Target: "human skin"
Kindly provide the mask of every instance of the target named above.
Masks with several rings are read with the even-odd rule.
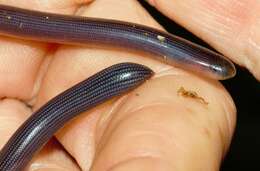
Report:
[[[92,171],[116,170],[218,170],[221,162],[229,146],[235,125],[236,117],[236,109],[230,96],[219,82],[205,79],[177,68],[172,67],[153,60],[145,54],[107,47],[80,47],[63,45],[57,46],[29,41],[0,37],[0,97],[5,97],[0,102],[0,137],[0,149],[15,130],[32,112],[36,110],[51,98],[69,87],[102,69],[113,64],[126,61],[141,63],[151,67],[156,73],[155,77],[136,90],[120,98],[113,99],[91,111],[86,112],[66,125],[47,145],[34,159],[27,170],[87,170],[91,167]],[[152,4],[164,13],[182,24],[239,64],[248,64],[250,60],[258,61],[256,55],[259,48],[257,41],[260,33],[254,33],[254,40],[243,41],[249,33],[245,33],[247,29],[243,28],[243,35],[239,36],[241,42],[230,43],[239,37],[235,34],[230,34],[228,27],[233,27],[227,22],[219,23],[224,16],[231,15],[234,23],[238,23],[245,28],[248,22],[232,15],[238,15],[245,1],[219,0],[233,8],[230,13],[217,11],[214,16],[212,10],[207,14],[208,9],[212,8],[210,1],[202,0],[166,1],[153,1]],[[143,24],[162,29],[135,0],[96,0],[89,4],[83,0],[70,0],[40,1],[26,0],[14,1],[0,0],[0,3],[26,8],[52,12],[97,17],[119,19]],[[178,92],[181,86],[188,90],[195,91],[209,103],[208,105],[197,99],[181,96]],[[260,9],[258,1],[250,1],[254,7]],[[253,74],[257,77],[259,72],[256,67]],[[201,18],[201,22],[190,17]],[[248,17],[251,23],[254,17]],[[240,55],[240,51],[248,54]],[[199,13],[198,9],[205,12]],[[239,6],[233,5],[239,2]],[[218,30],[214,30],[217,24]],[[244,5],[245,10],[249,7]],[[235,47],[236,51],[232,52]]]

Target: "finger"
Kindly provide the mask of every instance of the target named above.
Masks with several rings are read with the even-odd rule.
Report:
[[[61,147],[55,140],[51,140],[46,146],[33,160],[26,170],[30,171],[31,170],[56,170],[54,171],[61,170],[74,170],[76,171],[80,169],[78,167],[72,159]],[[0,150],[10,137],[20,125],[24,122],[26,118],[30,115],[31,111],[27,106],[16,100],[6,99],[0,101],[0,129]]]
[[[126,103],[113,113],[111,119],[105,127],[104,134],[101,129],[95,129],[101,130],[102,138],[98,143],[96,155],[92,171],[103,171],[107,170],[116,171],[140,170],[144,171],[169,170],[183,171],[190,170],[196,171],[203,170],[218,170],[221,162],[228,148],[233,133],[235,122],[235,107],[229,95],[224,91],[222,86],[204,81],[199,78],[191,78],[190,76],[176,75],[169,73],[163,76],[157,77],[149,81],[129,96]],[[180,87],[185,87],[186,90],[192,90],[196,92],[198,96],[202,97],[205,101],[199,99],[187,97],[183,94],[178,93]],[[98,123],[99,127],[104,127],[104,121]],[[97,134],[101,133],[97,131]]]
[[[38,86],[41,79],[42,73],[45,72],[47,65],[42,65],[48,63],[48,59],[45,63],[44,58],[50,49],[50,48],[47,44],[30,41],[21,40],[2,36],[0,38],[0,62],[0,97],[11,97],[18,98],[23,100],[27,100],[31,98],[36,95],[39,87]],[[25,8],[52,12],[72,14],[75,10],[81,1],[66,0],[44,1],[26,0],[14,1],[0,0],[0,3],[3,4],[15,6]]]
[[[49,66],[49,69],[45,76],[42,86],[40,90],[39,97],[37,102],[36,109],[60,92],[70,87],[76,83],[86,78],[104,68],[115,63],[128,61],[145,64],[157,72],[165,70],[170,70],[172,75],[187,76],[192,77],[190,74],[178,69],[170,67],[159,62],[150,59],[147,55],[137,52],[123,51],[115,48],[107,47],[99,47],[98,49],[91,47],[77,47],[61,46],[56,53],[52,62]],[[114,99],[92,110],[81,115],[66,125],[61,131],[56,135],[63,145],[68,151],[77,161],[83,170],[88,170],[92,163],[95,152],[95,142],[99,140],[103,133],[96,134],[97,122],[104,120],[111,115],[112,117],[124,102],[125,103],[124,99]],[[77,14],[85,16],[96,17],[110,18],[130,21],[144,24],[162,29],[136,1],[128,0],[123,1],[117,0],[98,0],[86,7],[81,9]],[[103,128],[106,129],[105,124],[103,124]],[[216,84],[216,81],[211,84]],[[70,141],[74,139],[77,141]],[[223,88],[219,88],[223,91]]]
[[[169,1],[163,0],[149,0],[150,3],[165,14],[190,30],[206,41],[218,50],[240,65],[244,66],[250,70],[259,81],[260,79],[260,56],[259,58],[260,50],[260,2],[256,0],[246,1],[248,0],[221,0],[217,1],[209,0],[173,0]]]

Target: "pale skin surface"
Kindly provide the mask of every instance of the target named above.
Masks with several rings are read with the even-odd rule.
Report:
[[[176,68],[170,67],[159,62],[152,60],[143,54],[128,52],[122,50],[103,47],[99,49],[86,47],[57,46],[57,48],[47,44],[8,38],[0,36],[0,97],[5,97],[0,102],[0,149],[15,130],[31,113],[57,94],[69,87],[102,69],[113,64],[126,61],[141,63],[150,67],[156,72],[156,76],[138,89],[121,98],[113,99],[89,112],[85,113],[65,126],[48,145],[34,159],[27,170],[69,171],[86,170],[100,171],[111,170],[115,171],[140,170],[144,171],[163,170],[185,171],[190,170],[218,170],[222,159],[228,149],[235,126],[236,116],[236,111],[233,101],[224,88],[216,81],[210,81]],[[247,67],[260,80],[260,61],[258,56],[260,52],[260,14],[254,11],[260,11],[260,3],[256,0],[222,0],[218,1],[206,0],[155,0],[150,2],[169,17],[182,24],[236,62]],[[25,8],[94,17],[110,18],[141,23],[154,27],[161,28],[135,0],[96,0],[89,4],[84,0],[54,0],[50,1],[22,0],[16,1],[0,0],[0,4],[7,4]],[[190,90],[195,91],[210,104],[206,105],[198,100],[181,96],[177,92],[180,87]]]

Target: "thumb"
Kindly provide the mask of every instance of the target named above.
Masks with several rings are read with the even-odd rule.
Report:
[[[197,78],[192,78],[189,76],[174,75],[173,73],[169,73],[160,77],[156,77],[140,88],[126,99],[126,103],[113,113],[110,121],[100,141],[98,142],[97,153],[93,166],[93,171],[103,171],[107,170],[114,171],[139,171],[155,171],[159,170],[170,171],[174,170],[177,171],[198,171],[205,170],[210,171],[219,170],[220,165],[230,143],[234,128],[235,122],[235,107],[230,97],[220,84],[212,84]],[[198,99],[188,97],[178,91],[183,85],[187,90],[195,90],[198,96],[204,97],[205,102]],[[99,123],[100,128],[105,126]]]

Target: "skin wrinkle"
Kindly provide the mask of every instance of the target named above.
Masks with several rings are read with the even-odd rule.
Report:
[[[139,103],[137,107],[136,104],[133,109],[132,106],[129,108],[128,107],[124,108],[123,107],[123,106],[120,107],[123,112],[126,113],[134,113],[134,112],[136,113],[146,108],[149,108],[157,106],[163,106],[167,105],[171,106],[172,104],[172,102],[168,99],[162,102],[155,102],[157,101],[153,102],[149,101],[149,103],[139,105]],[[128,99],[130,100],[130,97],[132,100],[132,98],[136,96],[134,95],[136,94],[134,91]],[[116,120],[116,122],[121,122],[127,118],[124,118],[125,116],[123,118],[119,119]],[[119,110],[118,110],[118,111],[122,112]],[[112,121],[115,122],[114,120]],[[137,92],[138,94],[138,91]],[[167,101],[168,100],[168,103]]]
[[[100,142],[105,131],[109,123],[114,115],[114,114],[118,113],[118,112],[121,108],[126,102],[128,98],[128,95],[123,95],[125,96],[121,97],[113,103],[108,112],[107,112],[99,118],[96,128],[95,133],[97,135],[96,138],[96,144],[97,146],[99,141]]]
[[[157,138],[163,142],[165,146],[168,145],[168,146],[172,146],[172,144],[173,144],[175,148],[182,149],[182,150],[186,148],[182,146],[181,146],[173,141],[171,141],[175,139],[174,138],[170,139],[171,135],[170,133],[164,132],[163,133],[159,131],[151,130],[144,130],[146,131],[141,131],[135,132],[135,134],[132,133],[129,137],[133,139],[141,139],[145,137],[152,137],[152,139],[157,139]],[[149,149],[149,151],[145,150],[146,149],[142,149],[137,153],[135,153],[135,155],[142,156],[149,156],[158,157],[164,155],[162,154],[154,154],[159,152],[152,152],[153,149]],[[151,125],[149,125],[153,127],[154,128],[152,129],[157,128],[157,130],[160,130],[162,127],[162,125],[158,123],[151,123]]]
[[[25,105],[25,104],[18,100],[9,98],[5,98],[5,99],[0,100],[0,110],[4,112],[1,112],[0,117],[1,119],[7,117],[5,118],[11,119],[20,120],[24,118],[24,116],[28,117],[30,112],[31,112],[31,108],[27,108],[29,107]],[[8,106],[16,106],[16,111],[14,112],[19,113],[23,113],[19,115],[18,114],[18,118],[17,116],[15,117],[11,117],[5,114],[6,113],[7,113],[11,110],[13,109],[11,107],[9,110]],[[10,124],[9,122],[6,124]]]
[[[201,29],[206,32],[210,34],[211,33],[218,33],[214,35],[216,36],[219,37],[229,37],[229,33],[232,32],[232,29],[221,22],[214,20],[214,18],[221,17],[221,15],[210,10],[207,11],[203,10],[199,10],[196,14],[196,15],[191,16],[192,21],[200,25],[202,25]],[[196,16],[207,16],[208,19],[206,20],[202,20]],[[210,20],[211,24],[208,24],[208,20]],[[223,29],[218,29],[218,28],[222,28]]]
[[[259,59],[260,49],[260,36],[259,29],[258,29],[260,26],[260,15],[257,10],[260,8],[260,3],[258,6],[254,6],[251,11],[252,16],[253,16],[251,20],[252,20],[251,24],[249,25],[249,29],[247,38],[247,42],[248,46],[245,47],[244,55],[248,58],[248,62],[246,59],[246,64],[245,64],[259,79],[260,77],[260,71],[257,72],[258,69],[260,65]],[[253,21],[257,20],[256,21],[256,22]]]
[[[110,124],[111,126],[111,119],[112,121],[115,116],[116,118],[116,113],[118,113],[117,111],[111,118],[110,116],[108,123],[105,124],[105,127],[103,124],[103,130],[102,128],[100,132],[101,123],[99,121],[97,125],[98,125],[96,131],[97,135],[99,135],[97,139],[96,140],[96,147],[95,152],[96,150],[95,154],[96,152],[95,156],[99,156],[99,152],[100,154],[105,145],[104,143],[107,143],[104,141],[102,141],[102,139],[106,139],[107,135],[105,135],[105,131],[106,133],[109,126]],[[125,104],[124,103],[128,98],[128,96],[125,96],[125,99],[123,99],[121,104]],[[120,105],[114,110],[119,111],[119,109],[124,105]],[[112,133],[109,135],[108,135],[109,137]],[[95,159],[94,160],[95,162]]]
[[[26,170],[35,171],[43,169],[56,169],[54,170],[58,169],[62,169],[60,170],[65,171],[68,169],[58,166],[60,165],[55,164],[43,163],[45,164],[39,163],[34,163],[30,165],[29,169]]]
[[[131,112],[135,111],[135,112],[139,110],[141,108],[145,108],[143,107],[155,105],[162,104],[172,103],[173,98],[170,94],[169,96],[166,96],[160,97],[160,101],[158,103],[157,99],[153,99],[153,101],[149,101],[148,103],[143,103],[145,104],[141,103],[137,105],[139,106],[134,105],[136,106],[132,107],[134,106],[130,106],[130,108],[127,107],[125,111],[126,112]],[[159,79],[162,79],[173,76],[176,77],[176,75],[168,74],[170,75],[166,74],[168,75],[165,75],[161,77],[153,78],[150,80],[148,81],[155,81]],[[180,100],[177,94],[177,90],[175,90],[176,93],[174,98],[175,102],[177,102],[179,105],[179,100]],[[188,100],[193,103],[194,101],[197,104],[194,100],[195,99],[189,99],[185,98],[182,100]],[[204,108],[206,106],[200,103],[197,105],[200,106]],[[130,97],[134,97],[135,99],[135,94],[137,93],[133,93]],[[176,83],[176,85],[180,84],[181,83]],[[179,74],[177,77],[181,77]],[[138,89],[137,92],[138,94]],[[176,87],[178,87],[177,85]],[[180,104],[181,106],[181,103]]]
[[[68,154],[58,142],[53,138],[52,138],[39,153],[39,154],[35,156],[31,162],[26,168],[27,168],[26,171],[29,170],[36,170],[40,169],[40,170],[44,169],[48,170],[53,168],[57,169],[55,171],[58,169],[63,170],[80,170],[78,166],[75,162],[72,157],[68,155]]]
[[[129,139],[141,139],[145,137],[151,137],[152,139],[159,140],[166,146],[172,147],[172,149],[177,149],[180,151],[186,151],[186,149],[184,145],[179,143],[176,143],[176,140],[174,136],[171,136],[175,134],[173,132],[173,134],[168,131],[166,126],[158,122],[153,122],[148,126],[152,127],[152,130],[139,131],[131,134]],[[136,150],[134,155],[143,156],[143,153],[148,154],[149,154],[154,157],[164,156],[162,152],[158,153],[157,151],[151,151],[154,149],[147,149],[150,151],[146,151],[148,150],[142,148],[137,153]],[[139,113],[143,110],[144,111],[147,109],[143,108],[145,109],[142,109],[138,112],[131,112],[125,120],[129,120],[130,117],[134,117],[135,113]],[[161,108],[158,106],[152,106],[155,108]],[[122,120],[117,123],[123,124]],[[165,107],[170,107],[167,105],[162,105]],[[176,132],[178,132],[178,130],[173,130]],[[142,125],[142,122],[140,122],[140,125]],[[118,128],[121,125],[117,125]],[[136,123],[138,126],[138,121]],[[117,130],[116,128],[113,130]],[[160,131],[163,130],[165,131]]]
[[[51,61],[52,61],[52,57],[49,53],[49,55],[46,55],[40,67],[35,81],[33,82],[35,83],[33,87],[31,98],[32,96],[32,98],[24,102],[28,105],[33,106],[34,106],[35,102],[36,104],[38,93],[40,90],[41,85],[46,73],[47,73],[48,68]]]
[[[260,72],[257,72],[258,69],[260,65],[259,59],[257,58],[252,57],[254,56],[258,57],[257,55],[260,54],[260,42],[259,45],[255,42],[254,43],[253,38],[249,38],[248,41],[248,45],[246,49],[249,49],[245,51],[245,56],[249,58],[248,60],[245,60],[245,66],[247,66],[251,71],[251,72],[255,73],[256,77],[259,78],[260,78]],[[253,52],[256,50],[256,53]],[[253,56],[251,55],[252,53],[253,55]],[[255,53],[256,55],[254,55]],[[246,57],[245,59],[247,59]]]
[[[113,165],[105,170],[108,171],[113,171],[118,167],[125,164],[135,160],[146,159],[150,160],[154,160],[156,162],[160,161],[160,158],[159,157],[149,156],[140,156],[136,157],[133,157],[119,162],[114,165]],[[169,163],[168,163],[166,164],[173,165]],[[174,167],[169,167],[172,168]]]
[[[219,143],[221,147],[218,149],[222,149],[221,154],[221,159],[224,160],[227,150],[227,146],[228,148],[229,144],[227,144],[225,133],[224,133],[222,128],[221,130],[221,127],[218,123],[217,126],[217,134],[219,138],[220,142],[221,143]]]
[[[223,22],[224,25],[228,25],[232,27],[232,28],[236,28],[234,27],[240,25],[247,23],[250,15],[249,15],[248,11],[252,8],[253,4],[253,1],[243,0],[221,0],[217,1],[207,0],[200,0],[203,7],[204,4],[209,10],[214,11],[216,12],[214,13],[218,13],[222,14],[218,16],[214,19],[218,20],[218,22]],[[228,20],[223,19],[226,17]]]
[[[229,135],[233,135],[234,129],[234,124],[232,124],[236,122],[231,122],[230,113],[230,111],[235,111],[235,105],[230,99],[232,98],[228,95],[227,91],[224,95],[224,93],[218,93],[218,96],[213,96],[214,101],[219,102],[218,113],[224,114],[222,115],[221,116],[222,120],[218,120],[223,122],[217,124],[217,126],[221,142],[222,142],[223,146],[221,149],[223,149],[223,157],[224,157],[227,151],[230,144],[228,140],[227,142],[227,138],[229,140],[233,137]],[[219,99],[223,99],[224,100],[219,100]],[[228,106],[229,108],[229,109],[227,108]],[[224,119],[224,123],[223,121]],[[230,110],[231,109],[233,110]],[[226,126],[223,126],[224,125]],[[226,133],[227,132],[229,133]]]
[[[223,123],[227,123],[224,125],[226,125],[225,129],[221,128],[224,126],[222,124],[222,127],[219,123],[217,126],[218,126],[218,130],[220,131],[218,131],[220,135],[219,135],[221,142],[222,146],[223,144],[222,150],[223,148],[222,152],[223,156],[222,154],[223,160],[224,158],[226,153],[230,144],[231,143],[226,143],[229,142],[225,140],[233,138],[227,135],[230,135],[232,135],[233,131],[232,132],[231,134],[230,134],[231,130],[230,129],[230,125],[229,125],[230,123],[228,119],[227,114],[225,114],[224,116],[225,118],[225,122]],[[228,134],[224,132],[227,132],[224,130],[228,130]],[[226,110],[223,110],[224,113],[226,113]]]
[[[40,65],[42,58],[44,54],[44,49],[47,47],[43,44],[37,43],[33,44],[32,42],[26,41],[22,41],[17,39],[13,39],[5,37],[1,37],[1,46],[0,50],[2,55],[0,65],[2,66],[0,70],[0,74],[1,80],[5,83],[0,85],[1,96],[15,97],[21,99],[30,99],[30,87],[32,87],[34,80],[37,76],[36,72],[35,72]],[[21,92],[16,85],[19,82],[20,89],[24,89]],[[20,56],[17,56],[17,51],[19,51]],[[15,58],[15,62],[13,61]],[[30,76],[28,77],[28,73]]]
[[[116,165],[121,164],[119,163],[124,162],[130,160],[134,158],[151,157],[156,158],[154,157],[159,158],[160,155],[155,155],[155,153],[151,151],[151,149],[149,148],[147,149],[150,149],[149,152],[146,152],[149,150],[144,149],[140,150],[134,150],[134,153],[127,153],[126,157],[124,157],[124,159],[119,162],[116,162]],[[130,117],[134,117],[136,115],[136,111],[135,113],[128,114],[126,118],[125,116],[122,120],[119,120],[114,128],[110,131],[112,133],[107,136],[110,137],[111,137],[112,136],[116,129],[117,131],[119,126],[125,122],[127,122],[127,119],[128,121]],[[98,150],[100,154],[102,154],[103,148],[102,148]],[[162,135],[161,136],[157,134],[153,134],[161,137]],[[111,164],[109,165],[114,166],[114,164]],[[103,147],[106,148],[106,147],[107,146]],[[152,133],[151,131],[150,133]],[[108,138],[110,139],[112,138]],[[110,170],[109,168],[108,170]]]
[[[122,115],[124,116],[120,118],[115,121],[112,122],[116,122],[109,125],[117,125],[115,126],[114,126],[110,132],[111,132],[110,136],[109,134],[108,137],[112,137],[111,136],[117,129],[118,131],[118,126],[119,128],[121,123],[122,125],[125,121],[129,120],[129,118],[133,117],[137,114],[135,113],[139,113],[141,111],[146,110],[144,109],[149,108],[161,106],[162,105],[156,105],[152,106],[147,106],[143,108],[139,108],[138,110],[130,111],[125,111],[123,112],[128,114],[126,115]],[[167,106],[165,105],[164,105],[162,106]],[[154,125],[153,123],[152,125]]]
[[[35,106],[34,105],[36,101],[37,96],[40,90],[40,86],[48,69],[49,63],[51,62],[51,58],[48,57],[50,53],[50,51],[46,51],[46,54],[44,56],[43,60],[42,60],[40,65],[38,71],[34,80],[34,84],[32,89],[30,97],[31,97],[30,99],[25,101],[25,103],[31,106]]]
[[[76,162],[80,166],[82,170],[86,170],[90,167],[94,157],[95,153],[95,148],[96,132],[95,134],[96,127],[96,123],[99,117],[100,116],[96,117],[96,115],[100,112],[96,112],[91,114],[90,117],[88,113],[80,115],[69,122],[60,130],[56,133],[56,137],[61,141],[63,146],[69,154],[75,158]],[[78,151],[82,149],[84,149],[84,155],[79,155]],[[78,141],[74,142],[71,142],[70,134],[71,135]],[[84,128],[84,125],[88,125],[86,126]],[[77,127],[76,129],[74,128]]]
[[[230,111],[235,111],[236,114],[236,108],[234,102],[230,99],[232,99],[228,93],[224,94],[220,94],[220,98],[225,100],[220,101],[222,107],[221,107],[224,114],[223,120],[224,118],[225,120],[224,124],[225,123],[226,123],[225,126],[221,132],[222,133],[224,138],[222,139],[224,140],[228,139],[231,140],[233,136],[232,136],[233,134],[236,121],[236,116],[233,116],[233,119],[231,119],[231,116],[228,114],[232,112]],[[223,152],[223,158],[228,150],[229,144],[230,146],[231,141],[225,141],[229,143],[224,143]],[[227,133],[225,135],[225,132],[229,132]],[[233,123],[232,121],[233,120]]]
[[[45,46],[44,45],[39,43],[40,44],[34,44],[38,46],[32,47],[33,44],[31,42],[27,41],[18,40],[13,40],[13,38],[9,38],[2,36],[1,37],[1,43],[4,43],[3,47],[1,48],[1,52],[5,58],[4,54],[17,54],[17,52],[13,51],[13,48],[9,46],[16,44],[19,49],[19,55],[24,56],[22,57],[16,56],[20,58],[15,59],[20,62],[19,63],[30,65],[34,64],[37,59],[32,58],[28,57],[24,57],[27,53],[28,50],[33,53],[34,51],[38,51],[38,49],[42,47],[45,48]],[[7,74],[14,70],[13,69],[7,70],[9,69],[8,67],[4,67],[5,70],[1,69],[1,73],[4,72]],[[10,63],[9,60],[8,62]],[[5,60],[7,60],[6,58]]]
[[[137,107],[134,109],[130,110],[128,109],[129,110],[125,112],[129,113],[127,112],[132,113],[137,112],[145,108],[148,108],[156,106],[160,106],[169,105],[169,102],[151,102],[153,103],[145,104],[141,105]]]
[[[236,114],[236,107],[233,101],[232,102],[232,98],[227,92],[226,94],[222,94],[225,100],[221,101],[222,103],[222,107],[224,115],[226,122],[225,130],[228,130],[226,131],[222,130],[222,132],[225,136],[225,139],[228,139],[224,145],[224,150],[223,154],[225,155],[227,152],[231,143],[235,129],[236,121],[236,116],[235,114],[232,118],[231,115],[228,113],[231,113],[233,110]],[[225,135],[225,132],[229,132],[227,133]]]
[[[6,98],[0,101],[0,133],[1,131],[3,135],[2,136],[3,138],[1,142],[0,140],[0,150],[3,146],[11,136],[11,134],[15,131],[19,124],[20,126],[24,120],[28,117],[30,112],[31,112],[30,108],[29,108],[20,101]],[[13,115],[7,115],[12,112],[13,112]],[[9,128],[7,131],[6,128]]]
[[[221,16],[221,15],[213,10],[207,9],[206,10],[202,9],[194,12],[196,14],[190,16],[192,21],[194,22],[194,25],[201,25],[200,29],[206,35],[211,35],[216,41],[222,39],[224,40],[222,41],[229,41],[230,35],[230,34],[233,30],[232,28],[226,25],[222,22],[218,22],[220,21],[215,19]],[[200,16],[205,16],[206,19],[205,20],[201,20],[201,17],[197,17]],[[202,37],[204,40],[208,37],[203,37],[203,35],[202,33]],[[186,7],[189,8],[193,8],[190,6]],[[219,29],[220,28],[222,29]],[[213,33],[215,34],[212,34]]]
[[[222,145],[219,147],[219,149],[223,149],[223,146],[221,146],[226,144],[226,142],[224,141],[226,137],[225,138],[224,133],[222,129],[221,123],[216,123],[215,119],[210,117],[211,116],[210,113],[207,116],[207,120],[201,122],[199,121],[197,116],[193,117],[194,114],[201,114],[194,110],[192,112],[186,112],[189,113],[193,114],[188,116],[192,116],[190,117],[189,118],[191,124],[192,122],[193,127],[198,129],[196,130],[200,131],[201,129],[201,133],[203,137],[207,136],[210,141],[214,141],[212,139],[214,138],[216,140],[220,140],[220,142],[216,144]],[[225,153],[221,153],[221,156],[224,156]],[[184,106],[183,108],[185,108]],[[204,111],[203,113],[205,113]],[[218,131],[215,131],[216,130]],[[217,137],[219,138],[216,138]]]
[[[243,38],[239,38],[243,35],[243,30],[247,30],[245,26],[249,19],[250,15],[246,12],[244,11],[250,11],[244,9],[250,9],[251,4],[246,1],[242,3],[242,1],[221,0],[214,3],[210,0],[201,0],[202,4],[204,7],[208,12],[206,13],[212,13],[217,16],[214,16],[210,21],[210,26],[215,27],[215,31],[220,30],[227,33],[227,35],[221,35],[220,39],[225,39],[225,37],[230,37],[229,33],[230,34],[231,34],[234,40],[229,40],[236,43],[237,43],[238,46],[243,46],[238,43],[238,42],[242,42]],[[229,28],[229,32],[227,29],[223,29],[225,26]],[[217,26],[217,23],[221,24],[220,27]],[[211,33],[214,33],[213,29]],[[222,28],[220,29],[216,29],[218,28]]]
[[[251,10],[252,9],[254,9],[253,5],[252,8],[249,10],[248,9],[249,13],[248,15],[252,17],[250,18],[248,18],[248,20],[246,24],[245,23],[241,23],[246,25],[246,27],[242,27],[241,32],[237,35],[235,36],[235,40],[237,40],[237,42],[241,42],[242,43],[238,44],[241,48],[242,50],[242,54],[240,55],[244,58],[244,62],[243,60],[245,66],[249,68],[248,69],[252,71],[254,61],[253,58],[254,58],[251,53],[252,52],[250,48],[250,44],[249,39],[250,41],[251,37],[250,35],[252,31],[252,27],[253,27],[255,23],[254,22],[254,18],[251,12],[255,10]]]
[[[227,91],[224,95],[224,93],[218,93],[218,96],[214,96],[212,97],[214,101],[219,103],[218,112],[219,113],[224,114],[222,115],[221,116],[222,120],[224,120],[224,122],[219,123],[218,122],[218,126],[220,130],[221,136],[223,140],[230,139],[231,137],[228,138],[227,135],[232,135],[234,130],[234,126],[231,121],[230,118],[229,114],[231,110],[226,108],[228,105],[231,109],[232,107],[232,111],[235,110],[235,104],[228,99],[232,99],[231,98],[228,94]],[[227,131],[228,129],[228,133],[224,133]],[[222,101],[218,99],[223,99]],[[225,126],[223,126],[223,123],[224,123]],[[223,144],[225,145],[224,142]],[[224,137],[226,138],[223,138]]]
[[[117,122],[110,125],[117,125],[110,131],[111,133],[111,134],[107,136],[109,137],[117,130],[119,129],[117,128],[121,126],[119,125],[123,123],[128,120],[130,119],[128,118],[134,117],[136,113],[140,113],[140,111],[144,111],[148,108],[161,108],[159,107],[164,108],[166,108],[172,106],[172,104],[160,103],[162,104],[150,105],[145,106],[142,108],[138,108],[137,110],[129,111],[123,111],[123,112],[128,114],[126,115],[122,115],[124,116],[120,118],[115,121],[112,122]],[[190,110],[185,110],[188,108],[184,107],[180,107],[184,110],[188,111]],[[151,123],[151,125],[155,125],[157,124]],[[179,149],[183,149],[185,148],[181,148]],[[115,124],[118,123],[120,124]]]

